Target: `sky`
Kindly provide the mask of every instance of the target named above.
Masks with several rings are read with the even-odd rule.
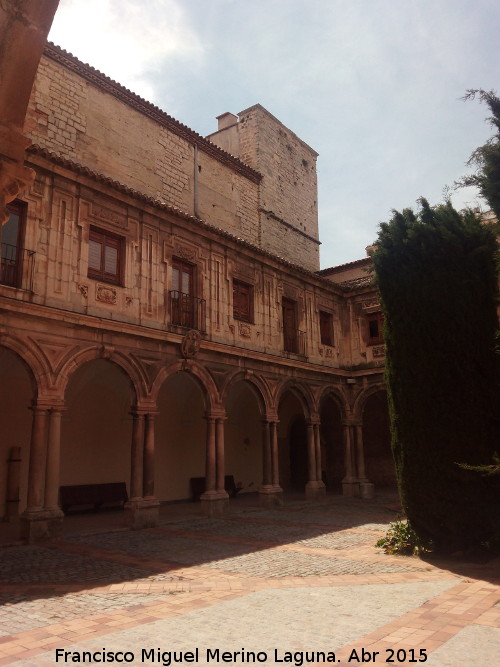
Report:
[[[390,220],[392,209],[418,208],[417,199],[424,195],[432,205],[443,201],[443,191],[471,169],[465,165],[471,153],[493,134],[486,105],[460,100],[469,88],[500,91],[499,72],[500,3],[496,0],[61,0],[49,39],[154,104],[205,137],[217,129],[216,116],[226,112],[237,113],[259,102],[318,153],[319,221],[322,269],[365,257],[365,248],[376,240],[379,222]],[[454,206],[486,207],[472,188],[452,193]]]

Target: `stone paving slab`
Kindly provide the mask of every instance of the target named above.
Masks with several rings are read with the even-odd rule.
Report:
[[[157,600],[164,599],[164,594],[118,593],[111,594],[99,593],[68,593],[57,596],[51,595],[42,596],[38,595],[0,593],[0,637],[22,632],[55,623],[62,622],[88,615],[104,613],[116,609],[127,608],[128,612],[132,611],[136,605]]]
[[[180,617],[162,620],[75,644],[70,649],[76,651],[94,651],[102,649],[133,652],[137,658],[130,664],[141,665],[140,649],[160,648],[164,651],[192,651],[198,647],[200,659],[199,667],[218,663],[205,660],[207,649],[219,649],[223,651],[238,651],[245,650],[268,653],[268,667],[280,664],[274,658],[276,648],[281,655],[286,651],[338,651],[346,642],[353,641],[454,586],[456,581],[447,582],[387,585],[387,584],[333,588],[291,589],[258,592],[207,608],[189,612]],[[54,665],[54,651],[37,656],[35,663],[28,660],[17,663],[21,665]],[[390,595],[391,604],[384,604],[383,600]]]
[[[261,650],[270,653],[264,665],[275,665],[274,649],[297,651],[335,650],[338,664],[360,664],[346,661],[352,651],[380,651],[376,664],[386,664],[387,650],[426,650],[430,667],[489,667],[497,662],[500,621],[499,561],[480,565],[423,562],[415,558],[386,556],[373,546],[395,515],[387,500],[372,502],[346,498],[328,498],[319,505],[304,502],[269,510],[254,509],[220,519],[194,518],[192,503],[184,515],[181,507],[172,508],[158,530],[100,532],[87,534],[42,545],[0,550],[0,660],[0,665],[56,665],[54,650],[129,650],[140,655],[141,649],[205,648]],[[178,663],[181,667],[217,665],[202,654],[198,663]],[[151,656],[144,661],[128,664],[162,664]],[[232,664],[249,664],[237,658]],[[416,664],[406,660],[391,664]]]
[[[133,579],[142,579],[145,575],[144,570],[76,554],[67,554],[55,549],[37,546],[4,547],[1,552],[0,583],[17,583],[21,584],[32,583],[104,582],[111,583],[126,581]]]
[[[460,665],[490,667],[500,664],[500,628],[472,625],[462,629],[445,644],[438,648],[430,655],[427,663],[428,667],[456,667]]]

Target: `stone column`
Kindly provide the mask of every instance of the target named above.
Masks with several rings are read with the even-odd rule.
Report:
[[[143,496],[143,480],[144,434],[144,414],[132,412],[133,422],[132,443],[131,450],[131,479],[129,503],[141,500]]]
[[[221,417],[217,417],[216,420],[216,489],[218,497],[223,501],[227,501],[229,497],[225,489],[225,452],[224,429],[224,424],[225,418]]]
[[[275,419],[265,418],[262,423],[262,446],[263,468],[263,481],[259,491],[260,504],[265,507],[270,507],[282,504],[282,497],[283,493],[279,483],[279,462],[277,432],[277,423]]]
[[[143,498],[149,500],[154,499],[154,478],[155,474],[154,459],[154,450],[155,446],[154,431],[154,423],[155,413],[149,413],[145,415],[144,455],[143,460]]]
[[[54,518],[62,519],[63,513],[60,508],[58,502],[60,479],[60,458],[61,436],[61,420],[63,409],[57,407],[51,409],[50,414],[46,472],[45,483],[45,511],[54,513]]]
[[[49,412],[48,407],[34,402],[32,408],[33,413],[29,461],[27,507],[21,517],[21,536],[31,543],[49,537],[50,531],[50,523],[45,515],[43,510],[44,502],[44,489],[46,470],[47,444],[47,420]]]
[[[158,526],[159,516],[159,502],[154,495],[155,461],[154,463],[155,443],[155,417],[157,413],[152,411],[145,412],[143,408],[132,411],[133,422],[131,450],[131,466],[130,499],[125,503],[126,517],[127,523],[135,529]]]
[[[352,441],[352,422],[350,421],[343,422],[344,444],[344,449],[345,453],[344,457],[346,474],[342,481],[343,495],[350,496],[355,496],[359,495],[359,485],[354,475],[353,470]]]
[[[26,512],[31,514],[42,511],[44,503],[44,489],[46,458],[47,432],[47,426],[48,408],[32,405],[33,414],[30,451],[29,468],[27,509]]]
[[[215,516],[223,513],[227,502],[228,496],[224,489],[224,441],[223,426],[224,418],[218,415],[209,415],[206,417],[207,423],[206,446],[205,492],[200,497],[203,512],[209,516]],[[219,490],[219,486],[222,482],[222,491]]]
[[[369,482],[367,476],[366,478],[363,439],[362,424],[359,423],[354,426],[356,434],[357,471],[359,484],[359,490],[361,498],[370,499],[374,497],[374,484]]]
[[[272,488],[272,457],[271,446],[270,427],[270,423],[268,420],[264,420],[262,426],[262,449],[263,471],[263,481],[261,489],[261,492],[268,489]]]
[[[321,438],[320,440],[320,422],[314,424],[315,455],[316,461],[316,476],[318,487],[318,496],[320,497],[326,495],[326,487],[323,481],[322,468]]]
[[[305,492],[306,498],[314,500],[324,495],[325,491],[325,487],[321,479],[321,456],[319,451],[318,453],[316,427],[318,425],[316,421],[310,420],[307,424],[307,437],[308,459],[308,473],[309,479],[306,485]],[[319,479],[318,477],[319,470]]]

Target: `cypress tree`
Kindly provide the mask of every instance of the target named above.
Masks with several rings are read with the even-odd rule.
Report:
[[[393,450],[403,508],[411,525],[423,543],[432,541],[436,550],[448,553],[491,541],[498,530],[498,477],[486,477],[456,464],[462,462],[474,466],[491,463],[499,439],[495,349],[497,277],[496,270],[496,238],[492,227],[481,223],[472,211],[458,213],[449,202],[433,208],[422,198],[418,213],[410,209],[394,213],[390,221],[381,225],[373,260],[385,318],[386,370]]]
[[[495,214],[496,218],[500,222],[500,100],[494,91],[485,91],[481,89],[472,89],[467,91],[464,100],[473,100],[477,97],[490,108],[491,116],[487,119],[494,129],[494,134],[484,145],[477,148],[472,154],[467,164],[477,166],[476,173],[466,176],[456,183],[457,186],[476,186]]]

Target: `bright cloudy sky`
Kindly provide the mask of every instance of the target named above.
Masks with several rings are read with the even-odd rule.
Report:
[[[322,268],[364,257],[364,248],[376,239],[378,223],[390,218],[391,210],[412,206],[421,195],[434,204],[442,200],[443,189],[466,172],[465,163],[471,152],[493,134],[485,119],[488,109],[477,102],[465,103],[459,99],[469,87],[500,91],[498,43],[500,23],[500,2],[492,0],[61,0],[49,39],[152,102],[202,135],[216,131],[216,116],[227,111],[236,113],[259,102],[318,152],[319,212]],[[453,195],[455,206],[480,205],[475,192],[469,189]]]

